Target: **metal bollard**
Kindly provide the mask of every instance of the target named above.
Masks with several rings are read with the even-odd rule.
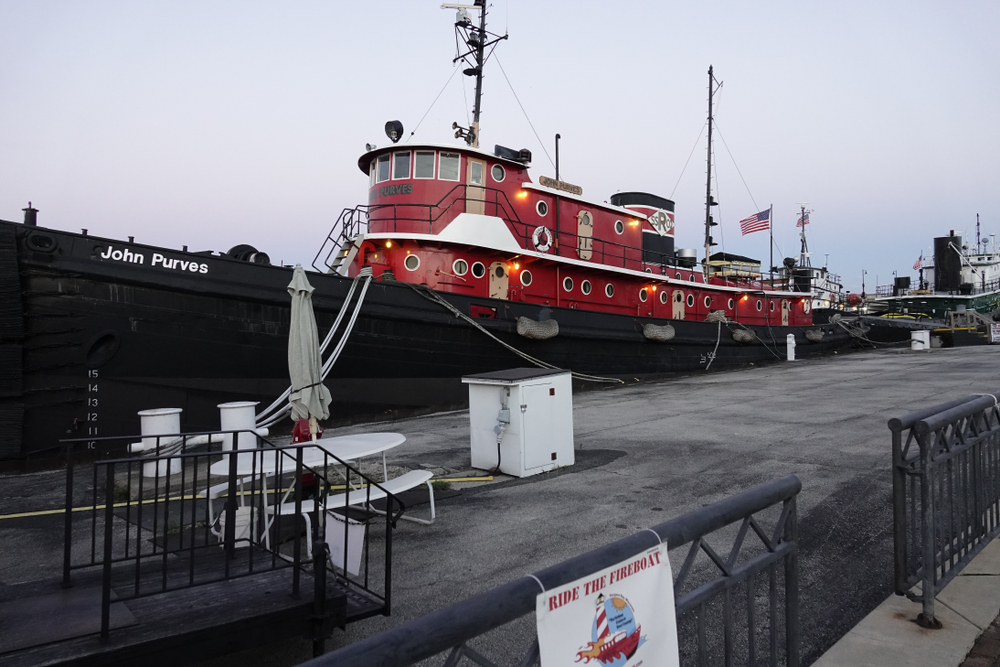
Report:
[[[793,361],[796,359],[795,354],[795,349],[796,345],[795,338],[793,334],[788,334],[786,337],[786,341],[787,361]]]

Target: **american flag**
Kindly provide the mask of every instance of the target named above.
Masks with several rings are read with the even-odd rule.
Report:
[[[750,233],[767,230],[770,228],[770,216],[771,210],[769,209],[757,213],[747,218],[740,221],[742,235],[746,235]]]
[[[922,267],[922,253],[921,255],[915,263],[913,267],[914,270],[920,270]]]
[[[797,221],[796,226],[799,227],[804,227],[805,224],[809,224],[809,212],[805,212]]]

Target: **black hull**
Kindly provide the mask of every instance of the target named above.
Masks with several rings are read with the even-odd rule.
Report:
[[[140,429],[136,411],[157,407],[183,407],[182,425],[186,432],[218,428],[218,402],[253,399],[267,405],[287,387],[287,347],[290,269],[106,240],[0,221],[0,362],[0,458],[16,458],[57,446],[60,438],[135,434]],[[712,369],[731,368],[773,360],[784,353],[785,336],[794,333],[800,358],[847,348],[852,340],[840,327],[823,326],[824,340],[814,344],[804,336],[809,327],[749,326],[768,345],[736,343],[728,327],[715,324],[603,313],[449,294],[447,300],[467,315],[473,305],[495,309],[496,318],[477,319],[490,332],[524,352],[557,366],[588,374],[630,378],[704,370],[719,339]],[[460,376],[529,364],[406,284],[373,281],[348,344],[326,383],[334,397],[331,419],[370,418],[387,412],[462,404],[467,395]],[[332,324],[353,281],[335,275],[309,273],[321,337]],[[516,317],[558,320],[560,335],[545,341],[528,340],[516,334]],[[148,266],[153,252],[207,265],[206,273]],[[676,337],[668,342],[650,342],[642,334],[645,323],[674,325]],[[143,265],[101,258],[110,246],[145,255]]]

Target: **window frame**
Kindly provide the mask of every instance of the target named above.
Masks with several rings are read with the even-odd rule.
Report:
[[[421,180],[432,180],[436,178],[437,172],[437,151],[413,151],[413,178]],[[421,176],[417,175],[417,159],[419,155],[431,156],[431,176]]]
[[[391,153],[386,153],[377,157],[376,159],[377,164],[376,167],[376,185],[391,180],[392,170]],[[386,178],[381,178],[381,173],[378,166],[384,161],[387,165]]]
[[[391,180],[408,180],[411,178],[412,168],[412,161],[413,151],[401,151],[392,153],[391,168]],[[407,176],[397,176],[397,157],[402,156],[403,155],[407,155]]]
[[[438,152],[437,179],[439,180],[451,182],[460,182],[462,174],[461,165],[462,157],[461,153],[454,153]],[[444,177],[442,166],[445,158],[455,158],[457,161],[456,177],[454,179]]]

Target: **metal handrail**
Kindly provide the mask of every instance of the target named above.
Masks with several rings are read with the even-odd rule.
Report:
[[[400,500],[379,483],[336,456],[322,449],[322,464],[304,465],[303,451],[324,444],[308,442],[278,447],[253,431],[232,430],[198,434],[166,434],[155,436],[157,443],[153,456],[122,457],[120,443],[138,440],[139,436],[63,440],[67,461],[63,586],[71,586],[73,570],[102,567],[102,641],[108,638],[113,567],[132,567],[134,586],[116,587],[117,602],[288,568],[292,569],[291,595],[298,597],[300,572],[310,572],[317,578],[316,563],[334,572],[325,558],[316,555],[328,553],[320,521],[327,510],[339,510],[361,502],[367,507],[376,488],[385,496],[385,560],[381,593],[373,588],[370,548],[365,548],[363,578],[334,573],[341,586],[356,589],[381,606],[377,613],[388,614],[391,608],[391,560],[392,530],[406,508]],[[268,521],[269,502],[262,492],[272,478],[276,488],[267,490],[277,503],[287,498],[292,486],[281,496],[280,480],[292,474],[295,488],[293,528],[303,513],[304,478],[311,473],[317,481],[309,519],[313,530],[314,554],[303,554],[300,539],[293,540],[291,557],[281,553],[279,543],[270,544],[270,528],[276,539],[281,535],[282,513],[276,510]],[[74,449],[85,444],[112,456],[94,462],[92,498],[85,506],[90,519],[82,519],[90,534],[89,548],[74,543]],[[267,446],[251,449],[196,451],[161,451],[161,444],[198,435],[231,436],[235,440],[251,435]],[[249,481],[255,489],[251,494],[251,538],[236,538],[236,499]],[[346,499],[343,506],[327,507],[328,470],[344,469]],[[228,457],[228,474],[224,483],[210,481],[210,465]],[[218,516],[212,511],[212,489],[225,486],[225,508]],[[232,568],[237,542],[245,542],[250,547],[238,568]],[[187,574],[174,571],[173,554],[185,557],[190,569]],[[225,555],[222,565],[216,565],[210,553],[220,553],[211,535],[218,536]],[[239,475],[238,462],[242,456],[252,456],[251,472]],[[125,531],[115,531],[116,512],[124,512]],[[274,470],[264,470],[264,456],[276,456]],[[169,461],[180,461],[179,472],[169,474]],[[353,475],[362,481],[364,488],[353,489],[350,482]],[[349,525],[345,521],[344,550],[346,564]],[[147,480],[141,467],[151,465],[155,474]],[[123,483],[128,496],[121,502],[115,502]],[[196,560],[210,569],[196,571]],[[224,523],[224,531],[216,532],[215,524]],[[151,584],[148,579],[151,572],[158,578]],[[363,539],[367,545],[369,530]]]
[[[331,667],[335,665],[402,667],[453,649],[448,665],[452,664],[464,652],[472,654],[465,642],[535,611],[539,587],[550,590],[616,564],[665,542],[671,550],[690,544],[687,560],[675,583],[675,602],[678,616],[700,607],[717,595],[729,595],[732,586],[784,560],[785,568],[785,659],[790,667],[799,665],[797,531],[796,498],[802,483],[794,476],[787,476],[731,497],[499,587],[305,663],[309,667]],[[734,563],[749,528],[765,542],[765,553],[724,571],[721,576],[686,593],[680,593],[696,554],[703,550],[710,552],[702,538],[715,531],[741,521],[741,527],[729,562]],[[752,516],[779,504],[783,507],[772,537],[768,539]],[[777,618],[770,620],[772,664],[777,662]],[[521,664],[531,664],[537,657],[537,639]],[[482,665],[489,664],[483,656],[475,654],[475,661]],[[777,606],[776,593],[772,582],[772,610]],[[704,615],[699,615],[699,629],[704,631]],[[725,649],[729,652],[731,642],[727,640]]]
[[[504,190],[464,184],[457,184],[435,203],[431,204],[403,203],[364,205],[344,209],[334,224],[313,260],[313,267],[320,271],[316,264],[328,243],[332,243],[332,249],[326,253],[323,262],[330,269],[329,259],[345,243],[358,234],[363,226],[375,222],[392,224],[392,231],[397,231],[400,223],[427,223],[428,233],[432,232],[434,223],[451,211],[455,204],[473,202],[495,207],[499,217],[512,225],[515,237],[527,245],[534,231],[530,225],[521,221]],[[582,237],[592,242],[591,251],[600,257],[600,263],[608,264],[608,260],[620,261],[622,268],[627,265],[629,253],[638,254],[637,265],[648,263],[645,258],[652,255],[658,258],[652,262],[665,266],[679,266],[676,256],[598,238]],[[493,202],[486,198],[470,197],[467,190],[472,187],[494,195]],[[570,247],[578,248],[580,235],[561,229],[558,235],[570,237],[574,242]],[[426,210],[427,216],[399,215],[401,210]],[[388,209],[392,209],[392,215],[382,219],[372,220],[372,215]],[[463,196],[454,196],[461,189]],[[437,215],[432,214],[437,209]]]
[[[889,420],[888,426],[892,433],[893,485],[894,576],[896,593],[922,603],[922,612],[916,621],[928,629],[941,627],[935,616],[935,597],[1000,531],[1000,407],[997,400],[998,393],[967,396]],[[912,590],[918,583],[922,585],[919,593]]]

